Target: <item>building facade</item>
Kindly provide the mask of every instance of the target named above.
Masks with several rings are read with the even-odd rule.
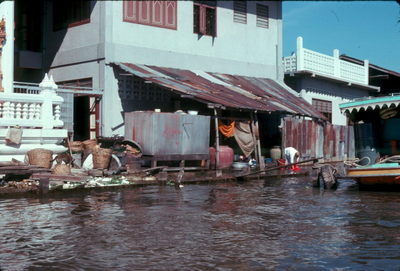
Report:
[[[144,106],[152,97],[137,98],[143,95],[163,96],[157,90],[149,91],[149,86],[124,77],[124,73],[114,67],[113,63],[129,63],[181,69],[223,73],[237,75],[269,78],[283,82],[283,72],[281,63],[282,51],[282,5],[280,1],[39,1],[34,3],[29,1],[15,0],[15,36],[16,56],[15,81],[25,81],[38,82],[46,71],[53,76],[55,81],[61,85],[93,89],[102,93],[101,97],[87,93],[74,95],[75,113],[74,121],[76,133],[80,133],[79,139],[97,136],[111,136],[115,134],[124,135],[123,112],[149,108]],[[43,14],[39,21],[37,14]]]
[[[332,124],[337,125],[348,125],[347,117],[340,111],[339,104],[350,101],[356,98],[366,97],[379,91],[379,87],[369,84],[369,62],[365,60],[358,63],[352,63],[340,59],[339,54],[339,50],[335,49],[332,56],[327,55],[304,48],[302,37],[297,37],[296,53],[291,56],[285,57],[283,61],[285,74],[285,83],[293,89],[297,91],[299,95],[320,112],[325,115]]]

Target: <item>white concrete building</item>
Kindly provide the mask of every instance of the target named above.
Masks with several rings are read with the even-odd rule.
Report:
[[[17,55],[14,81],[22,81],[39,82],[45,72],[49,73],[60,87],[67,85],[81,88],[73,97],[64,91],[63,97],[67,100],[74,100],[74,118],[65,121],[74,132],[76,139],[84,139],[97,136],[111,136],[115,134],[124,135],[123,111],[132,111],[142,106],[145,110],[151,107],[139,99],[130,101],[129,97],[141,92],[137,88],[139,82],[125,79],[130,75],[113,64],[118,63],[126,63],[211,72],[267,78],[283,83],[282,54],[282,3],[278,1],[48,1],[36,2],[15,0],[14,12],[16,17],[15,40]],[[38,19],[37,13],[44,14]],[[129,90],[133,83],[134,89]]]
[[[339,125],[347,125],[347,117],[339,110],[339,104],[358,98],[368,96],[379,91],[379,87],[369,85],[369,62],[365,59],[363,65],[355,64],[339,59],[339,49],[333,50],[333,55],[331,56],[307,49],[303,47],[303,38],[298,36],[295,54],[283,58],[283,62],[285,75],[285,83],[293,89],[297,91],[301,97],[311,104],[329,119],[332,124]]]

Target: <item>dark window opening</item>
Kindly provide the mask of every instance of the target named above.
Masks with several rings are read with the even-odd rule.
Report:
[[[206,23],[205,34],[208,35],[214,36],[215,34],[215,8],[206,8]]]
[[[61,30],[62,29],[88,23],[90,22],[90,7],[91,1],[72,0],[66,1],[62,1],[56,0],[52,1],[53,7],[53,31]]]
[[[216,18],[216,1],[194,1],[193,17],[194,19],[193,25],[193,29],[194,33],[203,35],[216,36],[216,25],[217,27]]]
[[[194,33],[200,33],[200,6],[198,5],[194,5],[194,13],[193,17],[194,19],[193,23],[194,27]]]
[[[269,28],[269,10],[268,6],[259,4],[257,4],[256,9],[257,18],[256,23],[257,27]]]
[[[15,14],[15,40],[16,46],[18,50],[25,50],[37,52],[40,52],[42,48],[42,33],[43,3],[36,1],[24,1],[20,0],[15,2],[16,3]]]
[[[247,2],[245,1],[234,1],[234,15],[233,20],[234,22],[246,24],[247,22]]]
[[[61,114],[65,117],[64,124],[71,133],[72,129],[74,140],[85,140],[100,135],[100,113],[99,100],[92,95],[84,94],[80,94],[78,90],[88,90],[92,88],[92,78],[83,78],[81,79],[67,81],[57,82],[58,86],[62,89],[66,89],[77,90],[76,94],[69,94],[64,98],[64,102],[61,107]],[[65,99],[71,95],[72,95],[71,100]]]

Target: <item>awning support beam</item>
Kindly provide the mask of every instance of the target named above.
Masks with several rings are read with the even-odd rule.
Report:
[[[253,138],[256,145],[255,146],[255,156],[260,169],[264,169],[265,168],[265,164],[261,154],[261,146],[259,136],[259,128],[257,115],[257,111],[253,111],[255,112],[251,112],[251,119]]]
[[[216,108],[214,108],[214,112],[215,120],[214,118],[215,126],[215,139],[216,149],[215,153],[216,161],[216,169],[218,169],[220,164],[219,154],[220,152],[219,137],[218,120],[218,116]]]

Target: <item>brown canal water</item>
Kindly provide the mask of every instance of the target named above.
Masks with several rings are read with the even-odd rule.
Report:
[[[400,192],[376,192],[341,189],[334,191],[322,191],[312,187],[307,179],[287,178],[254,181],[243,183],[224,183],[205,185],[187,185],[181,189],[168,186],[160,187],[156,186],[112,192],[94,192],[43,198],[0,199],[1,224],[0,247],[0,265],[3,270],[310,270],[400,270]]]

